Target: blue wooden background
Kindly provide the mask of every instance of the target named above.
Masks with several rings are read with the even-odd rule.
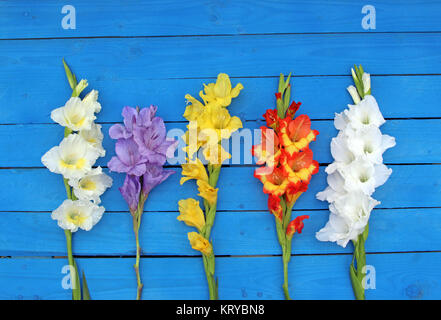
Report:
[[[362,1],[346,0],[263,1],[259,0],[235,1],[204,0],[188,1],[159,0],[155,1],[0,1],[0,299],[70,299],[70,291],[61,288],[61,267],[67,263],[64,234],[50,217],[50,212],[66,198],[61,178],[45,169],[40,162],[41,155],[62,139],[62,128],[50,121],[50,110],[63,104],[71,93],[60,61],[64,56],[79,78],[88,78],[91,87],[99,90],[103,108],[98,117],[106,132],[104,144],[109,154],[98,163],[104,166],[113,153],[113,142],[108,138],[107,129],[113,123],[121,121],[121,108],[126,105],[159,105],[159,113],[167,122],[167,128],[184,128],[185,93],[197,95],[203,82],[213,81],[219,72],[227,72],[235,83],[242,82],[245,88],[229,109],[240,116],[247,128],[258,128],[263,110],[273,106],[279,73],[294,72],[293,89],[295,99],[303,102],[302,111],[309,115],[320,135],[311,147],[321,165],[319,174],[313,177],[308,193],[299,198],[296,211],[310,215],[303,233],[293,241],[294,256],[290,265],[290,289],[294,299],[353,299],[348,272],[352,249],[317,241],[314,235],[329,219],[326,204],[315,199],[315,194],[326,185],[325,165],[331,161],[329,142],[336,133],[332,121],[334,112],[339,112],[351,101],[345,89],[351,82],[350,65],[361,63],[372,76],[373,92],[388,120],[382,131],[397,138],[397,146],[385,154],[385,163],[394,170],[390,180],[374,194],[381,204],[372,214],[370,233],[366,246],[368,263],[376,267],[376,289],[365,292],[367,299],[441,299],[441,105],[441,1]],[[220,180],[219,209],[213,233],[220,297],[224,299],[282,299],[282,264],[272,216],[266,211],[266,199],[259,183],[252,175],[253,166],[233,165],[223,169]],[[176,219],[178,199],[196,195],[193,185],[179,186],[180,168],[177,173],[152,192],[147,204],[141,234],[143,249],[142,273],[145,299],[206,299],[208,295],[201,259],[189,246],[185,235],[190,229]],[[74,237],[74,249],[80,269],[85,269],[93,299],[134,299],[136,283],[132,266],[135,252],[130,216],[117,188],[122,183],[123,175],[113,173],[114,185],[102,198],[107,211],[101,221],[91,232],[78,231]],[[363,30],[361,8],[367,3],[376,7],[376,30]],[[63,30],[61,9],[66,3],[76,7],[76,30]]]

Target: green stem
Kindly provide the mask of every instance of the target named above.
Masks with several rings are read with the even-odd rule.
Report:
[[[134,216],[134,228],[136,243],[136,261],[134,265],[134,267],[137,279],[137,295],[136,299],[139,300],[141,299],[142,290],[143,286],[141,279],[139,267],[140,259],[141,249],[139,241],[139,221],[137,225],[136,219],[137,220]],[[140,216],[139,219],[140,221]]]
[[[283,218],[281,223],[275,221],[281,226],[277,226],[282,229],[278,231],[279,242],[281,245],[282,249],[282,253],[284,276],[284,281],[282,286],[286,300],[291,300],[289,293],[288,278],[288,265],[291,258],[291,248],[292,238],[286,235],[287,228],[291,218],[292,209],[294,205],[294,203],[290,204],[286,204],[284,207],[284,213]]]
[[[215,263],[214,258],[214,253],[209,257],[203,256],[203,260],[209,291],[210,300],[218,300],[218,295],[217,284],[214,275],[214,267]],[[209,239],[214,222],[217,206],[217,202],[210,205],[205,199],[204,202],[206,223],[201,233],[205,239]],[[216,187],[219,177],[221,166],[217,166],[208,164],[207,168],[208,170],[208,183],[214,188]],[[212,259],[212,269],[210,266],[209,259]]]
[[[69,265],[73,268],[74,271],[72,273],[72,269],[70,274],[71,278],[72,290],[72,299],[75,300],[81,300],[81,291],[80,286],[78,269],[75,261],[73,257],[72,248],[72,234],[70,230],[64,230],[65,232],[67,248]]]
[[[284,280],[283,286],[283,288],[286,301],[287,300],[291,300],[289,293],[288,284],[288,268],[289,258],[288,261],[285,257],[285,253],[283,256]]]
[[[137,279],[137,294],[136,299],[141,300],[143,285],[141,280],[140,269],[139,267],[140,263],[141,248],[139,238],[139,231],[141,223],[141,219],[143,212],[144,204],[147,198],[147,194],[145,197],[142,193],[139,200],[138,208],[133,215],[133,229],[135,234],[136,246],[136,260],[134,266],[135,271]]]
[[[218,299],[217,286],[216,282],[214,278],[214,274],[210,271],[208,258],[209,259],[214,259],[214,256],[210,257],[205,257],[207,256],[203,255],[203,259],[205,274],[206,274],[207,282],[209,289],[209,294],[210,300],[216,300]]]
[[[364,245],[364,240],[361,234],[357,240],[352,241],[354,245],[354,250],[352,262],[350,266],[350,277],[353,290],[356,300],[365,300],[365,291],[363,285],[363,280],[364,276],[363,269],[366,264],[365,252]]]

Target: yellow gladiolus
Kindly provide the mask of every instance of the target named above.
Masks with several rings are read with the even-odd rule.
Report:
[[[202,140],[206,140],[211,139],[210,143],[214,143],[220,141],[222,139],[226,139],[230,138],[231,134],[239,129],[243,127],[241,120],[235,116],[231,117],[227,109],[222,107],[219,105],[210,103],[206,106],[203,112],[198,119],[198,127],[201,131],[200,136]],[[216,134],[215,138],[210,137],[215,134]],[[217,141],[212,140],[217,139]]]
[[[243,87],[241,83],[237,84],[236,87],[232,89],[230,79],[228,75],[224,73],[220,73],[217,78],[216,83],[210,83],[207,85],[204,84],[204,90],[200,92],[200,97],[204,100],[205,104],[210,102],[214,102],[222,107],[226,107],[230,105],[232,99],[238,96]]]
[[[208,183],[208,176],[205,168],[201,161],[197,158],[196,157],[195,161],[190,162],[189,158],[188,160],[187,158],[187,163],[182,164],[182,173],[183,177],[181,178],[180,183],[181,185],[185,182],[192,179],[207,181]]]
[[[183,116],[189,121],[193,121],[196,120],[203,111],[203,109],[204,105],[199,101],[190,95],[188,93],[185,97],[190,104],[188,105],[187,106]]]
[[[192,232],[188,233],[188,238],[193,249],[199,251],[203,254],[207,256],[211,255],[212,253],[212,246],[208,240],[203,237],[203,236],[196,232]]]
[[[190,198],[188,199],[183,199],[178,202],[180,214],[177,219],[184,222],[189,226],[195,227],[200,231],[204,227],[205,223],[205,219],[204,214],[199,205],[199,201],[195,201],[197,200]]]
[[[223,162],[231,158],[231,154],[230,154],[219,144],[216,144],[212,145],[205,145],[202,151],[205,158],[208,162],[208,163],[212,165],[221,166]]]
[[[209,185],[208,182],[201,180],[197,180],[198,189],[199,193],[198,195],[204,199],[211,205],[215,204],[217,200],[217,194],[218,190],[216,187],[216,189]]]

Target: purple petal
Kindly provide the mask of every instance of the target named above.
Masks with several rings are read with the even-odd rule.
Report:
[[[146,171],[146,164],[144,163],[140,163],[130,168],[130,170],[126,173],[137,176],[142,176]]]
[[[130,167],[125,164],[122,162],[121,162],[119,158],[114,156],[111,159],[108,163],[109,170],[115,172],[123,173],[127,173],[130,169]]]
[[[127,130],[127,131],[131,133],[133,129],[133,125],[137,122],[136,121],[138,115],[138,111],[134,108],[127,106],[125,107],[124,107],[122,111],[122,115],[124,119],[124,123]]]
[[[109,136],[113,139],[127,139],[131,137],[132,133],[127,131],[125,127],[120,124],[115,124],[109,128]]]
[[[162,166],[158,166],[150,165],[152,166],[147,166],[147,170],[145,174],[143,176],[143,184],[142,191],[144,195],[146,195],[150,193],[152,189],[167,179],[171,174],[175,173],[174,171],[170,170],[164,170]]]
[[[129,207],[131,212],[133,213],[137,210],[139,199],[141,188],[139,177],[131,176],[132,175],[127,175],[124,181],[124,182],[123,186],[119,188],[120,191],[123,197],[127,203]]]
[[[141,156],[138,151],[138,147],[136,143],[135,143],[133,139],[120,139],[116,142],[115,146],[115,150],[116,154],[121,161],[122,162],[129,166],[133,166],[141,162]]]
[[[150,106],[150,108],[143,108],[139,113],[137,120],[137,126],[141,126],[146,128],[150,126],[153,119],[156,113],[157,107],[155,106]]]

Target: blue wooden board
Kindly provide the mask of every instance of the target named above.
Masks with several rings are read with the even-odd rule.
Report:
[[[77,17],[75,30],[61,29],[63,1],[40,1],[36,4],[19,0],[0,3],[0,299],[70,299],[70,291],[62,288],[62,267],[67,264],[64,233],[49,216],[66,197],[60,176],[50,173],[40,162],[41,155],[61,140],[64,130],[49,119],[51,110],[64,104],[70,93],[60,59],[65,58],[79,78],[88,78],[91,88],[99,90],[103,109],[96,120],[103,125],[107,155],[97,163],[104,167],[113,154],[114,142],[106,135],[110,125],[121,121],[121,107],[157,104],[168,129],[184,129],[185,93],[197,96],[202,84],[213,81],[219,72],[229,73],[233,83],[241,82],[245,88],[229,108],[231,113],[241,117],[246,128],[255,129],[264,124],[261,117],[267,108],[273,108],[279,73],[293,72],[293,99],[302,102],[301,112],[309,115],[320,134],[311,147],[321,165],[319,173],[313,177],[309,191],[298,200],[294,214],[309,214],[303,233],[294,239],[292,260],[289,271],[293,299],[353,299],[348,273],[352,248],[317,241],[313,235],[327,222],[328,214],[326,204],[315,199],[315,194],[326,187],[325,165],[332,161],[328,144],[336,133],[332,121],[335,112],[341,112],[351,101],[345,89],[351,83],[350,66],[361,63],[372,76],[372,89],[388,122],[382,128],[383,132],[396,137],[398,145],[385,153],[384,161],[394,170],[390,180],[374,194],[381,203],[372,213],[370,235],[366,244],[367,262],[376,268],[376,289],[365,292],[368,299],[441,299],[441,107],[441,3],[437,1],[370,1],[377,13],[376,30],[364,30],[361,25],[363,1],[321,1],[317,0],[253,1],[176,0],[146,1],[124,0],[72,1]],[[282,299],[282,263],[273,223],[260,182],[253,178],[254,164],[244,164],[242,155],[241,162],[223,167],[219,184],[219,210],[212,234],[221,299]],[[201,258],[188,245],[185,234],[192,229],[177,220],[177,200],[197,195],[193,182],[179,187],[180,169],[171,160],[167,167],[178,172],[152,192],[146,205],[141,234],[143,260],[141,264],[145,299],[208,299]],[[115,185],[101,198],[107,210],[102,220],[91,232],[80,231],[74,235],[74,249],[80,268],[85,270],[93,299],[134,299],[135,277],[132,267],[135,251],[130,216],[117,188],[123,182],[123,175],[111,173]]]

